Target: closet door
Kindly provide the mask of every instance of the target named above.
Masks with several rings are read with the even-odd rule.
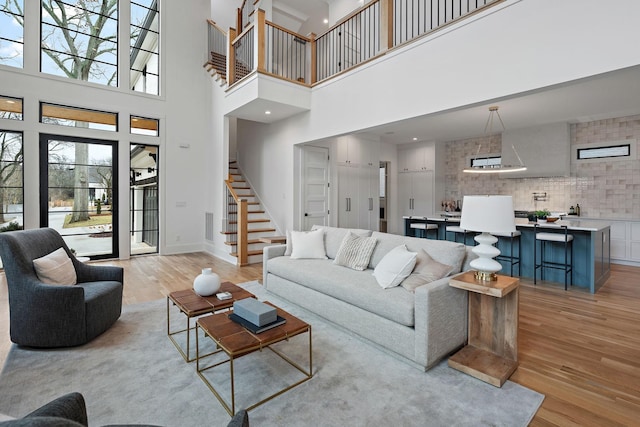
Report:
[[[411,173],[412,177],[413,213],[412,215],[423,216],[430,216],[434,214],[434,172],[431,170],[425,170]]]
[[[338,166],[338,227],[347,228],[358,228],[359,216],[358,218],[359,200],[358,190],[359,188],[359,169],[358,165],[342,164]]]
[[[380,198],[379,200],[380,185],[379,166],[365,165],[360,168],[359,174],[360,178],[359,199],[360,199],[359,220],[359,228],[378,231],[379,226],[379,212]]]

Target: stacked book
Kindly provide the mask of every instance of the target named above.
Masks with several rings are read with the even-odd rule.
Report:
[[[253,333],[260,333],[285,323],[286,319],[277,315],[277,311],[275,307],[269,305],[252,298],[248,298],[236,301],[233,303],[233,311],[228,317],[235,322],[240,324]]]

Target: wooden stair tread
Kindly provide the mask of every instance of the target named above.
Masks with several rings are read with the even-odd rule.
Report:
[[[248,256],[257,255],[261,255],[263,254],[263,250],[251,250],[246,252]],[[230,255],[236,257],[239,255],[235,252],[230,253]]]
[[[273,232],[277,231],[273,228],[265,228],[261,229],[250,229],[249,228],[248,233],[267,232]],[[220,233],[225,235],[236,234],[238,233],[235,231],[221,231]]]
[[[249,244],[254,244],[263,243],[261,239],[251,239],[246,242]],[[228,246],[235,246],[237,245],[237,241],[225,241],[224,244]]]
[[[263,223],[270,222],[270,219],[262,218],[258,219],[249,219],[248,218],[247,223]],[[237,221],[230,221],[229,224],[237,224]]]
[[[255,201],[248,201],[247,204],[250,205],[259,205],[259,202]],[[229,202],[229,205],[234,204],[236,203],[233,202]]]

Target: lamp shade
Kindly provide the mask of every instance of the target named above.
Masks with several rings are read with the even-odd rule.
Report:
[[[491,195],[477,195],[475,196],[464,196],[461,217],[460,227],[465,230],[490,233],[508,233],[516,231],[514,214],[512,196]]]

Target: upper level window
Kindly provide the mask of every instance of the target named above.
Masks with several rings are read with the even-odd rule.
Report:
[[[112,131],[117,131],[118,113],[107,112],[75,107],[44,103],[40,103],[41,111],[40,123],[52,124],[64,126],[71,126],[84,128],[97,129]]]
[[[130,132],[133,134],[146,135],[155,136],[159,136],[159,120],[157,119],[148,118],[136,116],[131,115],[130,118]]]
[[[631,149],[630,144],[622,144],[624,145],[605,146],[594,148],[585,148],[577,150],[577,159],[579,160],[600,158],[623,157],[629,157],[631,154]]]
[[[118,0],[41,0],[41,72],[117,87],[118,19]]]
[[[487,168],[496,166],[497,167],[501,165],[501,156],[492,156],[488,157],[480,157],[471,159],[471,167],[485,167]]]
[[[132,0],[131,3],[130,78],[132,90],[155,95],[159,95],[159,9],[157,0]]]
[[[16,98],[4,96],[0,96],[0,118],[6,119],[23,120],[23,100],[19,98]]]
[[[4,0],[0,2],[0,64],[23,68],[23,57],[24,35],[23,27],[24,23],[24,9],[23,0]]]

